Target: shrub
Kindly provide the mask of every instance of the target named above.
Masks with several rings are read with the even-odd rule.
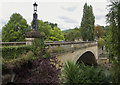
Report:
[[[45,54],[41,57],[45,59],[46,57],[47,59],[47,55]]]
[[[5,59],[14,59],[21,55],[21,54],[25,52],[25,53],[29,51],[31,48],[30,46],[14,46],[10,47],[2,47],[2,57]]]
[[[31,51],[27,52],[29,53],[25,53],[27,54],[21,57],[23,59],[21,60],[28,61],[29,61],[33,59],[33,56],[35,54]]]
[[[46,54],[49,58],[51,56],[52,50],[53,49],[48,49],[46,50]]]
[[[99,48],[102,48],[104,46],[105,42],[103,38],[99,38],[98,43]]]
[[[26,54],[22,54],[19,58],[7,60],[7,59],[2,58],[2,63],[3,69],[8,68],[15,67],[19,67],[23,64],[27,63],[32,60],[33,60],[34,56],[33,58],[34,53],[31,51],[27,52]]]
[[[104,68],[98,67],[100,68],[96,68],[93,66],[86,66],[83,64],[82,63],[80,70],[80,83],[84,84],[89,83],[99,83],[97,84],[107,83],[108,81],[106,74],[105,76]]]
[[[52,48],[52,52],[55,53],[60,53],[64,51],[64,48],[61,46],[57,47]]]
[[[68,83],[71,84],[76,83],[84,85],[90,83],[98,83],[96,84],[108,83],[109,82],[108,77],[109,76],[106,76],[104,71],[103,68],[96,68],[92,66],[86,66],[83,64],[79,66],[80,65],[76,64],[73,62],[68,61],[64,66],[64,69],[62,73],[62,78],[64,82],[64,83]]]
[[[31,45],[32,49],[32,51],[33,51],[35,55],[40,55],[40,54],[44,48],[45,46],[43,40],[44,39],[37,38],[36,37],[32,43],[32,47]]]
[[[67,63],[65,63],[62,77],[63,79],[63,83],[68,83],[68,85],[74,83],[79,83],[79,68],[80,70],[79,65],[76,64],[70,61],[67,61]]]
[[[113,68],[111,70],[112,76],[111,74],[112,78],[112,83],[119,83],[120,85],[120,63],[116,60],[115,59],[113,66]]]

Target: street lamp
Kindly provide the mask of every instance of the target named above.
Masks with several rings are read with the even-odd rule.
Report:
[[[32,30],[31,31],[26,33],[26,45],[31,45],[33,40],[35,39],[33,38],[41,38],[43,40],[41,42],[45,43],[43,41],[44,37],[44,33],[43,35],[42,33],[38,31],[38,27],[37,18],[38,17],[37,12],[37,8],[38,4],[37,6],[36,1],[33,5],[34,9],[33,18],[33,23]]]
[[[37,12],[37,7],[38,5],[36,3],[36,2],[33,4],[34,8],[33,21],[33,30],[37,30],[38,26],[37,22],[37,18],[38,16],[36,12]]]
[[[34,8],[34,12],[37,12],[37,8],[38,4],[37,6],[36,2],[33,4]]]

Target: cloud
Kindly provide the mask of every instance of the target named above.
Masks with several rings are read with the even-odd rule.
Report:
[[[0,19],[0,24],[4,25],[4,23],[5,25],[7,21],[3,19]]]
[[[105,17],[105,16],[100,15],[96,15],[95,18],[97,20],[99,20]]]
[[[64,16],[59,16],[59,19],[62,19],[64,22],[69,23],[79,23],[77,21],[68,17]]]
[[[7,23],[7,20],[3,19],[0,19],[0,30],[1,30],[3,26]]]
[[[75,11],[77,7],[76,6],[68,7],[62,6],[61,8],[70,12],[71,12]]]

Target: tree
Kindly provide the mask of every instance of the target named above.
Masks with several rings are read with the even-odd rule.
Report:
[[[99,38],[98,43],[99,48],[102,48],[104,46],[105,42],[103,38]]]
[[[43,22],[51,26],[52,28],[53,30],[55,26],[56,28],[57,26],[56,22],[55,24],[47,21],[45,22]]]
[[[83,39],[84,41],[88,40],[89,41],[94,41],[94,31],[95,25],[94,27],[95,18],[93,12],[91,4],[90,6],[87,6],[87,3],[85,3],[83,11],[83,17],[81,23],[80,31]]]
[[[103,29],[105,29],[104,33],[103,38],[105,41],[105,47],[107,52],[111,53],[112,51],[113,53],[112,48],[112,43],[111,45],[112,40],[112,38],[111,40],[112,34],[111,27],[109,26],[105,26],[105,28]],[[112,54],[110,54],[110,55],[111,55]]]
[[[28,25],[26,20],[18,13],[13,13],[15,14],[11,14],[13,15],[11,16],[9,21],[8,22],[2,29],[2,41],[5,42],[14,42],[25,41],[25,33],[29,31],[30,30],[30,26]]]
[[[76,39],[77,40],[81,39],[81,34],[79,28],[75,27],[74,29],[69,29],[71,30],[66,33],[64,33],[65,37],[65,40],[68,41],[74,41]]]
[[[99,37],[97,38],[102,37],[103,33],[103,28],[99,25],[98,24],[95,28],[95,36]]]
[[[43,22],[42,20],[38,20],[38,30],[43,33],[45,34],[45,41],[60,41],[64,40],[64,36],[62,32],[57,26],[58,25],[50,22]],[[33,25],[33,22],[30,24]]]
[[[112,79],[113,77],[112,82],[115,83],[120,83],[119,79],[120,81],[120,1],[118,0],[111,0],[111,4],[109,5],[110,9],[109,7],[109,13],[105,16],[107,17],[107,21],[110,25],[110,31],[111,37],[110,35],[108,39],[110,39],[110,43],[109,47],[112,53],[113,58],[114,57],[117,57],[117,61],[115,58],[113,65],[114,63],[113,70],[112,74],[113,72]]]
[[[53,41],[60,41],[64,40],[64,35],[61,30],[57,27],[55,26],[52,31],[52,34],[50,38],[54,37],[55,40]],[[53,39],[52,38],[52,40],[53,40]]]
[[[111,7],[109,9],[109,13],[106,15],[107,19],[107,24],[108,22],[110,24],[111,36],[112,34],[111,39],[111,44],[113,52],[114,55],[117,56],[118,56],[118,60],[120,61],[120,1],[118,0],[114,0],[110,2],[112,3],[108,6]]]

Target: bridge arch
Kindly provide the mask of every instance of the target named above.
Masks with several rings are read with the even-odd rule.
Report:
[[[87,51],[81,55],[76,62],[77,63],[79,64],[83,62],[84,63],[88,65],[93,65],[91,64],[96,65],[97,63],[94,53],[90,51]]]

